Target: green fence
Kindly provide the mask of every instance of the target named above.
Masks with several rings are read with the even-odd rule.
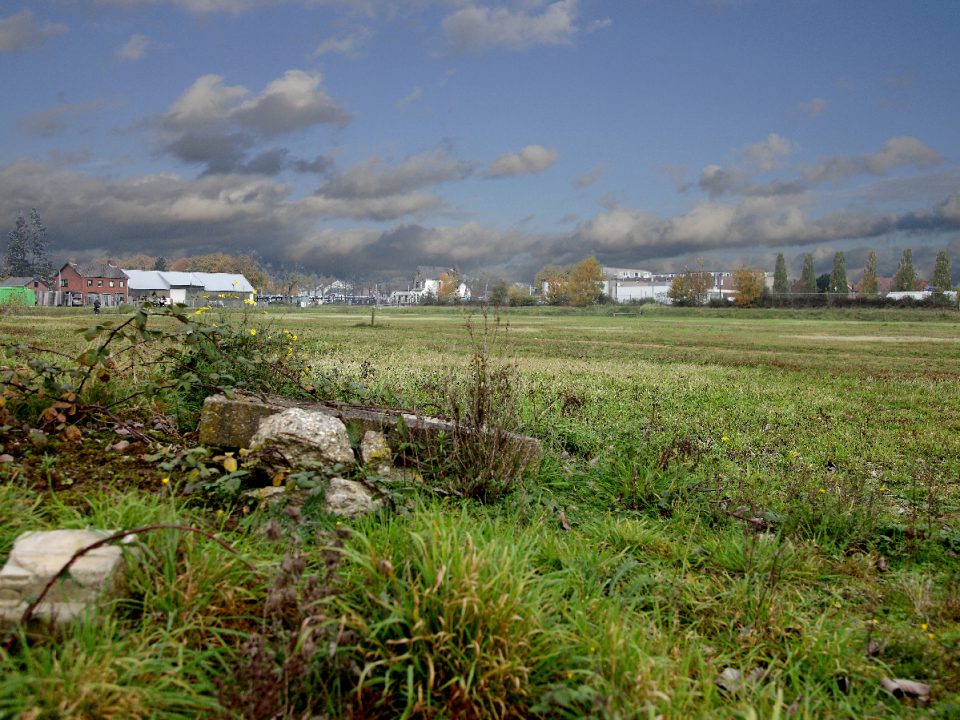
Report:
[[[23,287],[0,287],[0,305],[11,304],[17,304],[27,306],[33,306],[37,303],[34,290]]]

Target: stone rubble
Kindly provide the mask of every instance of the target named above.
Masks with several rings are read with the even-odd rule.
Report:
[[[19,536],[0,574],[0,627],[11,627],[19,622],[28,605],[77,551],[111,535],[114,531],[100,530],[62,530],[26,532]],[[54,585],[32,615],[37,619],[53,620],[57,625],[66,623],[94,606],[101,594],[109,591],[124,560],[122,547],[115,545],[108,545],[94,549],[76,560],[65,575]],[[128,537],[124,541],[130,543],[134,538]]]

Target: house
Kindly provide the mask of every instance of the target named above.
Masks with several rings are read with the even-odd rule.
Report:
[[[56,278],[57,304],[72,306],[92,305],[98,300],[105,307],[115,306],[128,301],[127,277],[123,270],[110,264],[92,264],[84,265],[68,262],[61,267]]]
[[[252,286],[242,274],[162,271],[123,270],[128,279],[129,295],[132,302],[162,302],[166,304],[205,305],[237,305],[253,300],[255,292]]]

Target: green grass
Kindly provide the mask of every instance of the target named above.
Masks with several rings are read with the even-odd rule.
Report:
[[[117,471],[112,482],[51,493],[36,476],[59,461],[29,455],[0,472],[0,557],[24,529],[182,522],[216,531],[267,577],[261,580],[204,537],[163,532],[144,538],[146,561],[127,574],[133,600],[70,632],[57,644],[31,643],[1,658],[0,716],[147,717],[269,716],[268,711],[362,717],[788,717],[911,717],[927,710],[885,694],[880,677],[904,677],[932,685],[930,715],[955,718],[960,701],[960,320],[956,312],[920,310],[701,310],[645,307],[636,316],[535,307],[503,313],[510,329],[491,354],[517,366],[516,397],[520,429],[541,438],[547,452],[541,468],[507,496],[488,505],[417,492],[398,508],[343,526],[305,506],[299,519],[275,510],[193,504]],[[370,327],[368,309],[326,308],[252,314],[247,323],[297,334],[311,378],[333,379],[332,387],[361,387],[367,399],[432,410],[443,405],[451,367],[465,368],[475,348],[463,310],[437,308],[383,309]],[[31,314],[30,341],[78,354],[86,343],[74,330],[92,324],[88,313]],[[757,678],[731,694],[714,681],[728,666]],[[0,336],[24,338],[24,318],[0,317]],[[239,312],[218,321],[239,323]]]

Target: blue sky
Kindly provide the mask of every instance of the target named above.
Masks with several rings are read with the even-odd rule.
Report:
[[[0,109],[0,216],[11,228],[18,212],[39,208],[58,257],[84,259],[140,252],[168,257],[217,251],[254,254],[273,266],[344,275],[404,276],[418,264],[455,264],[469,272],[490,271],[523,280],[548,262],[567,263],[594,254],[605,264],[667,270],[702,261],[707,267],[772,266],[781,251],[796,275],[807,251],[827,270],[840,249],[855,277],[870,249],[879,252],[882,271],[891,272],[903,247],[912,247],[921,274],[930,274],[935,252],[946,247],[960,263],[960,80],[960,24],[955,0],[909,3],[884,0],[498,0],[12,0],[0,9],[0,74],[5,100]]]

